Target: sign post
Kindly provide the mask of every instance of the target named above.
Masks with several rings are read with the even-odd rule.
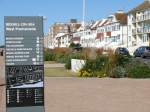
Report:
[[[7,16],[4,18],[5,40],[6,50],[5,55],[6,83],[7,84],[6,91],[6,111],[9,112],[44,112],[44,71],[43,50],[43,41],[44,37],[43,30],[43,17],[35,16],[36,17],[20,16]]]

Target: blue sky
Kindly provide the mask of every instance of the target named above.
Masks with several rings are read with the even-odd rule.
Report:
[[[4,43],[3,28],[3,22],[4,16],[44,16],[48,19],[45,21],[44,33],[48,32],[48,27],[55,22],[65,22],[72,18],[77,18],[75,19],[81,20],[82,18],[82,0],[0,0],[0,45]],[[85,0],[87,1],[86,5],[87,7],[86,20],[95,20],[100,19],[106,17],[110,14],[112,14],[116,11],[119,10],[123,10],[127,11],[131,9],[137,5],[143,2],[145,0]]]

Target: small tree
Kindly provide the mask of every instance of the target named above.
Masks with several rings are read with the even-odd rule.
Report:
[[[72,42],[71,44],[70,42],[69,48],[73,48],[76,47],[76,44]]]

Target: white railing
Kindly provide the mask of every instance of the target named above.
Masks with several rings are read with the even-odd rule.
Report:
[[[150,14],[145,14],[141,16],[137,16],[136,21],[138,22],[146,20],[149,20],[150,18]]]
[[[133,29],[132,32],[133,35],[136,35],[136,29]]]
[[[150,33],[150,27],[147,27],[143,28],[137,28],[136,32],[137,31],[136,33],[138,34],[143,33]]]

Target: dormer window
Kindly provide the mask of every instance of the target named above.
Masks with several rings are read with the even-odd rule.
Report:
[[[137,13],[140,14],[140,12]]]

